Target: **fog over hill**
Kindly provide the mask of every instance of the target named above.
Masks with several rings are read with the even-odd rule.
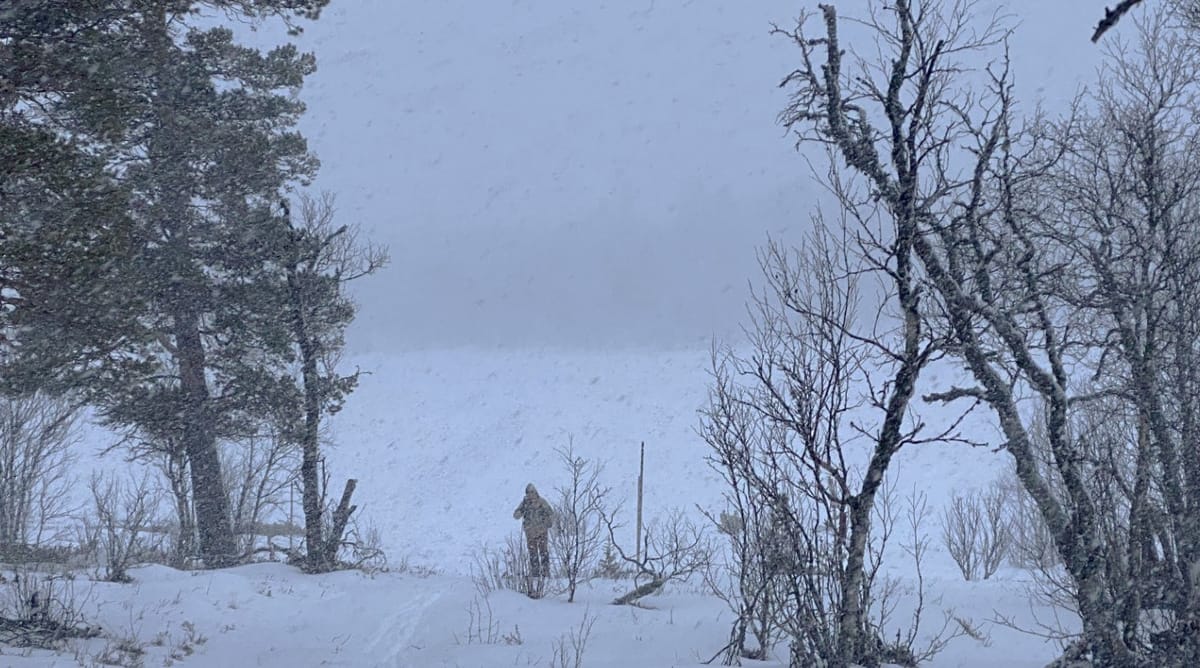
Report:
[[[750,281],[758,273],[754,251],[768,236],[797,239],[825,196],[811,174],[824,171],[825,156],[810,149],[811,168],[775,119],[787,98],[778,85],[798,54],[784,37],[769,34],[773,23],[788,29],[809,4],[777,1],[732,4],[681,0],[582,3],[357,0],[330,4],[319,21],[306,25],[299,44],[318,55],[319,69],[301,93],[310,108],[301,126],[324,166],[313,188],[335,192],[344,222],[356,221],[392,250],[392,266],[355,287],[363,308],[349,340],[355,352],[466,344],[601,346],[704,345],[712,337],[737,334]],[[1040,98],[1049,111],[1061,110],[1096,67],[1102,51],[1086,39],[1100,9],[1063,3],[980,3],[975,8],[980,20],[1000,10],[1016,28],[1009,42],[1023,111],[1032,112]],[[843,16],[865,11],[867,0],[836,3]],[[284,37],[263,32],[264,44]]]

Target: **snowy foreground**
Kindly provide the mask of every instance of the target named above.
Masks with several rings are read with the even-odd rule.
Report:
[[[471,579],[472,558],[482,546],[497,547],[519,527],[510,517],[528,481],[547,493],[564,480],[553,450],[573,437],[577,454],[607,462],[604,481],[631,510],[639,441],[646,441],[646,514],[649,519],[670,509],[721,509],[721,489],[705,463],[706,448],[694,432],[707,390],[708,351],[592,353],[493,349],[419,352],[354,360],[370,373],[332,426],[337,448],[328,456],[335,486],[345,477],[357,477],[361,522],[379,528],[392,571],[306,576],[282,564],[265,563],[216,572],[179,572],[158,565],[134,569],[132,585],[95,583],[81,576],[72,585],[86,618],[104,629],[106,637],[77,642],[74,651],[59,655],[3,648],[0,666],[97,665],[104,657],[119,657],[122,646],[142,646],[141,665],[248,666],[555,666],[556,653],[590,624],[581,666],[698,666],[714,655],[728,639],[730,612],[698,582],[679,584],[645,600],[645,608],[611,606],[611,599],[629,589],[629,582],[595,580],[569,605],[561,595],[535,600],[505,590],[482,596]],[[933,512],[922,527],[931,540],[924,571],[927,633],[941,629],[947,611],[971,621],[991,638],[985,642],[967,637],[955,639],[929,666],[1041,666],[1058,654],[1055,645],[989,622],[999,614],[1030,627],[1054,613],[1029,606],[1026,572],[1006,568],[989,581],[964,583],[941,544],[937,514],[950,493],[988,484],[1007,462],[987,448],[931,446],[905,451],[896,470],[898,491],[923,489]],[[898,552],[887,571],[900,582],[902,596],[893,623],[908,625],[916,577],[910,561]],[[88,440],[103,446],[105,436],[95,431]],[[780,660],[746,665],[785,666]]]

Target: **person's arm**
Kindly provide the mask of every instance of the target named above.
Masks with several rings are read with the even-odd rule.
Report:
[[[523,500],[514,511],[513,516],[514,519],[522,519],[524,513],[523,513],[526,502]]]

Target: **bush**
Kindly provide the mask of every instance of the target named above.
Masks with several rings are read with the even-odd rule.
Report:
[[[507,590],[519,592],[534,597],[541,596],[544,592],[545,578],[533,578],[531,569],[527,546],[523,535],[516,531],[507,537],[503,546],[498,551],[482,545],[473,555],[473,579],[477,588],[483,596],[498,590]]]
[[[358,570],[368,574],[388,571],[388,562],[381,534],[377,527],[373,525],[361,525],[357,519],[353,519],[342,541],[344,556],[339,562],[351,569]]]
[[[238,552],[250,556],[259,546],[255,539],[264,534],[256,529],[267,523],[268,517],[281,515],[287,508],[288,494],[298,477],[299,463],[299,448],[271,425],[266,425],[261,433],[252,434],[226,448],[223,454],[223,472],[230,495],[232,519],[239,541]]]
[[[0,645],[57,649],[65,639],[97,637],[101,630],[86,623],[80,611],[87,601],[76,594],[74,577],[69,574],[40,573],[29,569],[17,569],[10,580],[3,584],[0,596]]]
[[[712,562],[716,548],[704,525],[696,524],[679,509],[674,509],[663,518],[658,518],[646,527],[643,539],[644,549],[631,555],[615,540],[615,531],[619,526],[611,516],[603,515],[610,542],[625,563],[631,566],[634,572],[634,589],[612,601],[618,605],[636,604],[643,597],[659,592],[668,582],[684,580],[697,573],[703,574]]]
[[[565,449],[555,449],[569,476],[569,483],[557,488],[556,519],[549,536],[550,548],[561,574],[566,580],[567,602],[573,602],[578,585],[586,580],[594,573],[604,540],[604,529],[601,519],[605,498],[609,490],[598,483],[604,465],[577,456],[570,443]]]
[[[614,546],[613,542],[610,540],[606,542],[603,554],[597,565],[594,575],[594,577],[617,580],[630,576],[631,572],[625,568]]]
[[[948,508],[944,509],[942,515],[943,543],[966,580],[987,579],[994,575],[1008,553],[1012,538],[1012,523],[1009,512],[1010,494],[1004,486],[994,482],[985,492],[974,491],[967,495],[954,495]]]
[[[73,460],[70,450],[77,439],[75,427],[78,407],[64,398],[54,398],[40,393],[24,397],[0,397],[0,521],[0,546],[39,546],[47,539],[52,539],[58,523],[69,516],[72,509],[67,506],[68,493],[73,481],[69,473]]]
[[[550,664],[551,668],[582,668],[587,645],[596,617],[586,610],[578,625],[560,636],[553,646],[553,653]]]
[[[112,582],[129,582],[128,569],[140,561],[165,561],[168,557],[164,548],[165,534],[156,534],[150,530],[161,523],[156,519],[160,499],[149,487],[148,477],[144,475],[139,479],[130,478],[124,482],[115,477],[94,475],[90,484],[94,504],[95,524],[85,523],[84,534],[86,541],[96,546],[100,552],[98,556],[104,569],[103,579]]]
[[[1001,483],[1008,491],[1009,498],[1008,511],[1010,534],[1009,562],[1019,568],[1041,571],[1059,565],[1061,559],[1048,526],[1032,498],[1022,486],[1013,471],[1007,471]]]

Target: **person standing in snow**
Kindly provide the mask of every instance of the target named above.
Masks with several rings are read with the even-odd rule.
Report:
[[[526,537],[531,567],[531,576],[536,577],[545,577],[549,575],[549,558],[548,533],[554,522],[554,512],[551,504],[539,495],[534,485],[530,483],[526,488],[525,497],[513,513],[514,519],[523,519],[523,529]]]

